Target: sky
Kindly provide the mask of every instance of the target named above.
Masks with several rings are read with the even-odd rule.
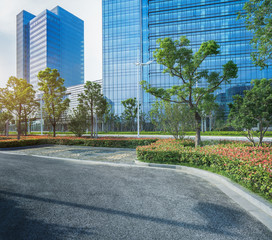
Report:
[[[47,9],[51,10],[58,5],[80,18],[84,21],[84,42],[85,52],[84,50],[85,58],[85,81],[92,80],[102,79],[102,0],[0,0],[0,87],[5,87],[7,81],[10,76],[16,76],[16,15],[23,10],[25,10],[35,15],[37,15],[44,10]]]

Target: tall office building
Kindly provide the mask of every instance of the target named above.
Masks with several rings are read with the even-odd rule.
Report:
[[[38,77],[37,79],[38,72],[48,67],[52,69],[57,69],[60,73],[61,77],[65,79],[65,86],[71,86],[84,83],[84,22],[80,19],[62,8],[58,6],[50,11],[49,10],[45,10],[37,16],[35,16],[25,11],[23,11],[17,15],[17,77],[26,79],[29,82],[37,89]]]
[[[250,54],[253,50],[249,44],[253,34],[246,30],[243,20],[237,20],[237,13],[241,11],[246,0],[229,1],[225,0],[114,0],[103,0],[103,90],[105,95],[112,104],[115,113],[121,114],[123,110],[121,101],[131,97],[137,97],[137,69],[136,62],[146,62],[153,59],[153,52],[158,46],[155,41],[159,38],[170,37],[175,40],[185,35],[191,42],[191,46],[194,52],[199,48],[202,42],[210,40],[216,40],[220,46],[221,53],[217,56],[208,58],[201,67],[205,69],[220,71],[225,63],[232,59],[239,67],[238,78],[233,80],[230,84],[223,85],[221,89],[216,92],[217,100],[224,108],[227,113],[228,109],[227,103],[232,102],[232,96],[239,93],[248,88],[252,79],[259,78],[269,78],[272,74],[272,69],[271,67],[262,71],[253,65],[250,58]],[[152,86],[168,88],[174,85],[181,84],[178,79],[162,73],[163,67],[154,62],[150,65],[141,67],[140,72],[140,79],[149,82]],[[140,93],[140,99],[143,111],[148,112],[155,98],[141,90]],[[204,81],[197,86],[205,88],[206,84]]]

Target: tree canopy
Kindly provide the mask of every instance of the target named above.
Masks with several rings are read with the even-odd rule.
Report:
[[[64,85],[64,79],[60,77],[60,75],[57,69],[46,68],[45,70],[38,73],[38,77],[39,81],[38,83],[39,89],[42,93],[42,98],[44,102],[43,108],[47,114],[49,120],[53,128],[53,136],[56,137],[56,125],[57,123],[68,108],[70,100],[66,96],[66,88]]]
[[[251,42],[253,46],[257,51],[256,51],[251,54],[253,62],[257,65],[263,68],[269,65],[271,65],[272,61],[272,0],[250,0],[246,2],[243,8],[244,11],[239,14],[238,18],[243,18],[245,21],[247,29],[253,32],[253,38]]]
[[[230,107],[229,121],[232,126],[240,130],[244,130],[248,139],[255,145],[254,136],[256,136],[260,139],[258,145],[262,145],[263,138],[265,133],[272,124],[272,79],[263,79],[259,80],[257,79],[252,81],[253,89],[244,91],[244,96],[236,95],[233,103],[229,105]],[[257,131],[254,131],[254,127],[258,129]]]
[[[35,105],[37,104],[35,98],[35,92],[32,85],[28,83],[27,82],[26,80],[17,78],[12,76],[8,80],[6,88],[4,88],[0,89],[0,102],[3,108],[4,107],[10,114],[14,114],[17,118],[17,138],[20,139],[21,131],[21,123],[23,116],[23,109],[28,108],[28,106]]]
[[[192,130],[194,126],[193,122],[194,122],[193,116],[187,104],[171,103],[167,101],[156,101],[152,106],[150,113],[151,121],[154,126],[159,129],[169,133],[174,136],[175,139],[182,139],[185,137],[186,131]]]
[[[94,137],[94,117],[95,113],[98,118],[101,118],[105,112],[107,108],[107,102],[103,95],[101,91],[101,85],[97,83],[88,81],[85,85],[84,88],[84,93],[79,94],[79,98],[78,100],[81,107],[85,108],[91,119],[91,137]]]
[[[127,122],[129,126],[131,126],[133,130],[136,130],[135,123],[135,121],[137,117],[138,110],[137,103],[137,99],[135,98],[129,98],[121,102],[124,107],[124,110],[122,114],[122,118]]]
[[[68,126],[71,132],[73,132],[76,136],[80,137],[83,135],[87,128],[87,117],[88,115],[86,109],[82,107],[79,105],[75,110],[74,108],[72,112],[69,116],[69,124]]]
[[[154,53],[154,57],[158,64],[164,65],[163,73],[169,74],[173,77],[177,77],[180,81],[180,85],[175,85],[167,89],[154,87],[142,80],[142,85],[147,92],[165,101],[183,104],[187,104],[194,114],[196,134],[195,143],[197,147],[200,142],[201,119],[201,115],[205,110],[207,114],[213,107],[215,98],[213,92],[220,88],[221,83],[230,83],[232,78],[237,78],[238,67],[233,61],[228,61],[223,67],[222,71],[211,71],[202,68],[202,63],[209,57],[213,57],[219,54],[219,50],[220,46],[213,40],[202,43],[199,49],[194,54],[192,49],[189,47],[190,42],[184,35],[178,40],[173,40],[170,38],[160,39],[156,40],[160,47],[156,49]],[[199,87],[201,81],[206,81],[206,87]]]

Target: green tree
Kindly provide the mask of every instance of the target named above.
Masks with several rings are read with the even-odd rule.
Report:
[[[193,115],[188,106],[188,105],[184,104],[172,103],[165,101],[156,101],[152,106],[152,108],[150,112],[151,120],[152,124],[153,124],[157,127],[161,127],[163,131],[169,132],[173,135],[175,139],[182,139],[186,136],[186,131],[188,131],[194,128],[194,119]]]
[[[101,118],[105,112],[107,108],[107,102],[102,93],[101,92],[101,85],[97,83],[88,81],[85,85],[84,88],[84,93],[79,94],[79,103],[82,108],[85,108],[86,112],[87,112],[91,119],[91,137],[94,137],[94,115],[96,114],[97,118]]]
[[[30,97],[29,95],[29,99],[28,103],[23,105],[22,108],[22,117],[25,124],[24,129],[25,133],[25,137],[27,134],[27,123],[30,118],[35,114],[37,110],[40,105],[38,101],[36,100],[35,99],[35,95],[31,95]]]
[[[58,70],[54,69],[46,68],[45,70],[38,73],[38,77],[39,81],[38,83],[39,89],[42,93],[42,98],[44,102],[43,108],[46,113],[51,124],[53,128],[53,136],[56,137],[56,126],[59,121],[61,117],[69,107],[69,99],[65,98],[66,94],[66,88],[64,85],[64,79],[60,77]]]
[[[135,125],[136,120],[138,111],[137,105],[137,101],[136,98],[130,98],[123,101],[121,101],[122,105],[124,106],[124,110],[122,114],[122,117],[128,124],[132,129],[133,130],[131,131],[136,130]]]
[[[251,42],[253,46],[257,51],[251,54],[253,62],[257,65],[261,67],[262,69],[270,64],[272,59],[272,0],[250,0],[246,2],[243,8],[245,10],[239,14],[238,18],[243,18],[245,21],[247,29],[253,32],[254,36]]]
[[[76,136],[80,137],[83,135],[87,128],[87,119],[88,115],[86,109],[81,107],[80,104],[75,110],[74,108],[72,114],[69,115],[69,121],[70,119],[68,126],[69,130],[73,132]]]
[[[5,88],[0,89],[0,100],[2,107],[3,107],[11,114],[15,115],[17,118],[17,138],[19,141],[21,134],[21,124],[23,117],[23,109],[27,106],[31,106],[29,105],[35,104],[35,91],[33,90],[33,86],[23,79],[19,79],[15,77],[10,77]]]
[[[116,129],[119,129],[120,121],[120,117],[112,112],[112,105],[108,102],[107,101],[107,106],[105,112],[103,116],[103,131],[107,132],[109,131],[113,131]],[[116,130],[117,131],[119,130]]]
[[[229,121],[231,125],[239,130],[243,130],[246,136],[252,143],[255,147],[254,135],[259,138],[258,146],[262,145],[264,135],[268,129],[268,127],[272,125],[272,79],[263,79],[259,80],[252,80],[253,89],[244,91],[244,97],[238,95],[234,96],[234,102],[231,104],[229,104],[230,108]],[[257,131],[253,131],[255,127],[259,127]]]
[[[12,120],[13,117],[12,116],[8,111],[0,111],[0,132],[4,133],[5,131],[5,135],[7,135],[6,122]]]
[[[237,71],[238,73],[237,65],[230,61],[223,65],[223,69],[221,72],[209,71],[201,68],[202,63],[209,57],[215,56],[220,53],[218,44],[213,40],[202,43],[198,51],[197,50],[194,54],[191,48],[188,48],[190,42],[184,35],[178,40],[174,41],[170,38],[158,39],[157,42],[160,46],[154,53],[154,57],[159,65],[160,63],[165,67],[163,73],[169,74],[173,77],[177,77],[181,81],[181,85],[175,85],[168,89],[153,87],[143,80],[142,84],[147,92],[165,101],[167,101],[182,104],[187,104],[194,115],[196,135],[195,140],[195,147],[199,146],[200,142],[201,120],[201,115],[203,111],[207,113],[213,108],[215,98],[212,93],[219,88],[222,83],[230,83],[232,78],[237,78]],[[207,82],[207,87],[199,87],[198,83],[204,80]]]

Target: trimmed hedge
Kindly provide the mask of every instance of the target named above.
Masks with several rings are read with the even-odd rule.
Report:
[[[138,159],[146,162],[170,164],[188,165],[198,167],[203,167],[222,174],[258,193],[263,194],[267,199],[272,200],[272,168],[271,164],[272,158],[272,149],[268,147],[264,147],[254,148],[235,143],[231,145],[220,144],[216,146],[208,146],[196,149],[191,147],[187,147],[174,140],[160,141],[149,146],[137,147],[137,155]]]
[[[41,145],[49,144],[64,145],[78,145],[85,146],[100,147],[123,148],[136,148],[137,146],[141,146],[148,145],[157,141],[157,139],[103,139],[99,139],[77,138],[66,138],[58,137],[56,138],[39,138],[35,139],[35,138],[31,139],[13,140],[0,141],[0,148],[22,147],[26,146]]]

